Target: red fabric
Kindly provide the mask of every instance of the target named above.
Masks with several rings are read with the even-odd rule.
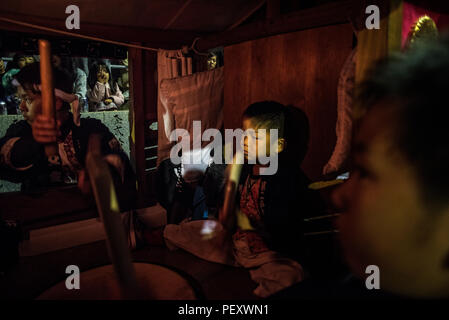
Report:
[[[260,222],[264,207],[263,200],[266,186],[266,182],[259,178],[254,179],[248,176],[245,182],[245,184],[241,192],[240,201],[240,208],[242,212],[248,217],[251,222]]]
[[[240,204],[240,211],[247,216],[253,226],[257,225],[261,223],[261,215],[263,214],[264,204],[264,195],[267,182],[260,178],[252,178],[248,176],[241,191]],[[238,230],[233,236],[234,241],[237,240],[246,240],[251,254],[256,254],[267,251],[270,251],[263,239],[257,232],[245,230]]]
[[[268,247],[265,243],[263,239],[257,232],[244,230],[238,230],[233,236],[233,241],[235,241],[239,240],[243,241],[245,240],[247,244],[251,254],[256,254],[264,252],[269,251]]]

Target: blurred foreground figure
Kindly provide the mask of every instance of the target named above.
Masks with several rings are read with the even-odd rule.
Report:
[[[357,102],[366,112],[355,130],[353,153],[353,170],[349,180],[334,193],[334,203],[345,211],[338,222],[342,244],[347,262],[355,274],[364,281],[367,276],[366,267],[370,265],[378,265],[380,273],[380,289],[402,296],[421,298],[449,297],[449,127],[445,116],[448,108],[449,76],[449,40],[429,42],[413,48],[405,54],[393,56],[379,64],[360,87],[357,96]]]

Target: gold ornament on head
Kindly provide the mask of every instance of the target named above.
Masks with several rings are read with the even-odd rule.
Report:
[[[408,38],[408,47],[411,47],[423,41],[434,40],[438,38],[438,30],[436,25],[433,19],[426,15],[419,18],[411,28]]]

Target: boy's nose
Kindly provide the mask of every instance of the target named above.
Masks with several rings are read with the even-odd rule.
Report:
[[[20,111],[22,112],[26,112],[27,110],[26,104],[25,101],[22,100],[19,106]]]

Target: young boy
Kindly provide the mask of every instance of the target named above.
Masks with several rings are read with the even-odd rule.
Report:
[[[182,248],[204,259],[215,262],[242,266],[249,269],[252,279],[259,284],[253,293],[263,297],[302,280],[304,276],[303,268],[299,263],[302,259],[302,221],[305,216],[322,210],[322,204],[318,195],[308,189],[309,181],[299,167],[304,156],[307,142],[307,122],[294,123],[289,108],[273,101],[265,101],[249,105],[243,116],[243,129],[248,130],[245,136],[243,150],[245,160],[240,179],[236,201],[237,207],[236,214],[231,214],[229,218],[238,218],[215,227],[213,238],[201,238],[215,222],[210,220],[185,222],[178,225],[167,225],[163,233],[166,244]],[[224,192],[223,173],[224,165],[212,165],[206,173],[205,186],[206,198],[217,198],[216,195]],[[272,160],[277,161],[277,171],[270,175],[263,175],[263,169],[272,164],[261,164],[255,156],[258,151],[258,146],[266,146],[267,155]],[[269,137],[270,129],[278,130],[278,138],[274,141]],[[265,129],[267,134],[263,135],[261,129]],[[221,207],[222,201],[219,200],[217,206]],[[209,175],[213,171],[213,178]],[[147,240],[151,240],[147,233]]]
[[[95,119],[85,118],[76,120],[76,116],[71,113],[69,103],[75,101],[76,96],[70,93],[74,84],[65,73],[57,69],[53,70],[55,89],[56,127],[54,119],[48,118],[42,114],[42,100],[40,88],[41,81],[39,63],[35,62],[22,68],[15,77],[18,93],[21,100],[20,106],[24,119],[11,125],[8,129],[5,136],[0,139],[0,173],[10,180],[22,182],[22,190],[31,190],[45,188],[50,186],[77,182],[82,191],[87,192],[90,185],[87,180],[84,168],[86,155],[88,149],[89,137],[93,134],[101,134],[101,151],[110,166],[116,189],[119,196],[120,208],[124,210],[134,206],[135,198],[135,177],[127,155],[121,148],[119,142],[104,124]],[[46,155],[44,145],[55,142],[58,146],[58,156],[55,162]]]
[[[250,247],[255,253],[267,250],[273,250],[297,261],[302,261],[302,222],[305,217],[324,209],[318,194],[308,188],[310,181],[302,171],[300,167],[307,147],[307,123],[294,123],[293,110],[275,102],[265,101],[252,104],[245,111],[243,115],[243,129],[248,132],[253,131],[254,137],[250,134],[245,138],[243,151],[246,163],[243,167],[238,188],[237,200],[240,214],[247,218],[253,230],[247,231],[238,227],[234,238],[246,237],[249,241]],[[262,175],[261,170],[269,165],[262,165],[254,156],[258,154],[258,147],[265,145],[267,156],[273,157],[273,153],[277,155],[277,171],[271,175]],[[278,130],[278,141],[270,141],[270,129]],[[247,164],[252,162],[256,164]]]

